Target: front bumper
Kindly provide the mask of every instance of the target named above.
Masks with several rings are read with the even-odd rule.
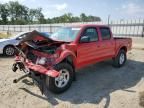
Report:
[[[57,77],[59,74],[59,72],[53,69],[48,69],[40,65],[32,64],[34,63],[30,62],[22,63],[21,61],[17,61],[17,62],[13,64],[13,68],[12,69],[15,73],[17,69],[24,70],[22,71],[26,72],[26,74],[22,76],[17,79],[15,79],[14,78],[13,83],[17,83],[21,80],[27,77],[28,77],[32,78],[34,83],[37,84],[40,89],[40,90],[43,95],[44,91],[45,82],[45,78],[44,74],[45,75],[53,77]],[[25,71],[26,70],[28,71]]]
[[[25,72],[30,72],[31,71],[41,74],[53,77],[55,77],[59,76],[59,72],[52,68],[47,68],[41,65],[38,65],[33,63],[28,60],[25,61],[27,62],[21,62],[19,59],[19,57],[16,57],[16,61],[13,65],[12,71],[13,69],[14,73],[17,69],[19,69]]]
[[[33,64],[32,62],[28,62],[27,64],[26,62],[26,67],[31,70],[32,70],[41,74],[47,75],[53,77],[57,77],[59,74],[59,72],[53,69],[48,69],[40,65]]]

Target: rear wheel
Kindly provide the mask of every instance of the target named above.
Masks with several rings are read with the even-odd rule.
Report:
[[[71,65],[67,63],[61,63],[57,65],[56,64],[55,69],[60,72],[60,75],[57,77],[56,78],[50,77],[47,76],[46,79],[46,85],[49,90],[55,93],[61,93],[65,91],[71,86],[73,78],[73,69]]]
[[[15,52],[15,48],[12,46],[6,46],[4,49],[4,55],[9,56],[13,56]]]
[[[122,67],[125,63],[127,59],[126,52],[126,51],[122,49],[123,50],[120,50],[118,54],[113,60],[113,65],[116,67]]]

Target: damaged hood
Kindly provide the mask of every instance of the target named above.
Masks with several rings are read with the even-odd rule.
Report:
[[[50,38],[42,33],[41,33],[37,31],[33,31],[27,35],[26,36],[22,38],[21,42],[17,45],[18,48],[20,44],[20,47],[22,45],[23,47],[23,43],[29,46],[34,49],[38,49],[46,46],[48,47],[52,47],[52,46],[57,47],[58,47],[62,44],[66,43],[68,42],[57,41]],[[47,46],[49,43],[50,46]]]
[[[26,36],[20,41],[22,42],[35,41],[39,41],[44,40],[48,42],[57,42],[51,39],[45,35],[35,30],[33,31]]]

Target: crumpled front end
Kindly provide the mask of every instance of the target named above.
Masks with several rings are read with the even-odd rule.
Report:
[[[17,69],[19,69],[25,72],[25,73],[33,71],[31,72],[34,72],[40,74],[47,75],[53,77],[57,77],[59,74],[59,72],[55,70],[51,67],[46,67],[42,65],[36,64],[35,64],[30,60],[26,59],[26,61],[24,62],[21,61],[21,59],[17,59],[21,57],[17,56],[16,55],[16,60],[13,66],[14,66],[13,69],[13,70],[15,73]]]
[[[18,46],[16,46],[16,51],[15,62],[12,69],[14,72],[18,69],[27,73],[28,72],[32,72],[36,74],[45,75],[52,77],[57,77],[59,74],[60,73],[53,68],[56,64],[56,59],[59,57],[61,50],[60,46],[65,42],[60,42],[54,41],[50,39],[45,37],[41,34],[35,31],[30,34],[29,33],[29,38],[28,36],[24,39],[22,40]]]

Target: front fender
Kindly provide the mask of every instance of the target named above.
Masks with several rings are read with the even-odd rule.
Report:
[[[66,58],[69,56],[72,57],[72,60],[75,66],[76,62],[76,56],[74,52],[68,50],[64,50],[66,51],[63,51],[60,55],[58,59],[56,59],[56,64],[57,64],[61,62]]]

